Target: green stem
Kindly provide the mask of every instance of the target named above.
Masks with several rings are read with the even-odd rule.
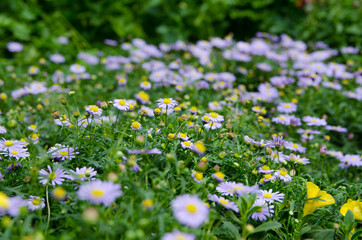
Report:
[[[45,232],[47,232],[49,226],[50,220],[50,213],[51,215],[49,200],[48,185],[46,187],[46,197],[47,207],[48,213],[47,220],[47,224]]]

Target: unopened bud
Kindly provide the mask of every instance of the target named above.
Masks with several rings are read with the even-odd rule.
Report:
[[[59,100],[62,105],[66,105],[66,101],[67,102],[65,98],[63,97],[62,96]]]

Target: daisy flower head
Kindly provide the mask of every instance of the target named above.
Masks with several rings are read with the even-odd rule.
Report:
[[[75,179],[78,179],[82,181],[90,180],[94,180],[95,179],[94,176],[96,176],[97,172],[97,171],[93,170],[95,169],[91,167],[86,167],[78,168],[78,166],[74,172],[74,170],[70,170],[73,175],[76,176]]]
[[[131,124],[131,129],[135,131],[141,130],[142,128],[142,126],[139,122],[135,121]]]
[[[221,171],[218,171],[216,172],[212,175],[213,178],[219,182],[223,182],[225,178],[224,172],[223,174]]]
[[[102,111],[102,109],[95,105],[90,105],[86,107],[86,111],[92,116],[101,116],[102,114],[103,109]]]
[[[222,124],[217,122],[213,122],[209,121],[211,122],[206,123],[204,126],[205,129],[209,130],[209,129],[213,130],[218,129],[222,127]]]
[[[145,93],[147,92],[141,91],[134,95],[134,96],[137,100],[141,102],[141,104],[148,104],[150,103],[149,99],[150,100],[149,94]]]
[[[65,57],[63,55],[59,54],[53,54],[49,56],[50,61],[51,61],[57,64],[65,62]]]
[[[7,214],[14,217],[19,215],[20,211],[20,208],[27,205],[26,201],[25,201],[19,196],[12,197],[8,197],[5,193],[1,192],[0,193],[0,216]]]
[[[263,200],[268,203],[273,203],[274,201],[278,202],[282,202],[284,198],[285,194],[277,192],[273,193],[273,190],[271,189],[267,190],[269,191],[265,190],[260,190],[258,193],[258,198]]]
[[[8,152],[2,153],[0,154],[4,154],[3,155],[16,158],[16,159],[29,157],[30,155],[27,151],[27,149],[23,148],[11,148],[13,149],[9,149]]]
[[[58,161],[63,161],[67,159],[71,160],[75,158],[75,154],[76,155],[80,153],[75,151],[77,150],[66,145],[57,144],[53,147],[52,147],[48,150],[48,154],[54,159]]]
[[[141,106],[141,109],[137,112],[139,112],[139,114],[148,116],[149,117],[154,117],[154,114],[153,109],[150,108],[145,106]]]
[[[27,204],[29,210],[33,211],[39,209],[43,209],[45,206],[44,199],[36,196],[29,196],[31,197],[27,200],[28,206]]]
[[[23,45],[17,42],[14,42],[12,41],[7,43],[7,47],[10,52],[21,52],[23,49]]]
[[[158,108],[167,109],[172,109],[179,104],[178,103],[177,101],[172,99],[173,98],[165,98],[163,99],[161,98],[156,101],[157,105]]]
[[[217,191],[223,195],[228,196],[233,196],[238,188],[240,188],[240,191],[243,186],[239,185],[238,187],[237,183],[233,182],[221,182],[216,188]]]
[[[267,204],[264,200],[260,199],[257,199],[251,208],[258,207],[260,207],[254,213],[250,215],[250,219],[251,218],[254,220],[264,221],[268,218],[272,216],[272,213],[274,213],[274,206],[272,205],[267,205]]]
[[[80,200],[86,200],[93,204],[103,204],[107,206],[114,202],[116,198],[120,197],[123,193],[121,190],[121,185],[108,181],[95,180],[95,181],[88,182],[80,186],[80,187],[77,193]]]
[[[189,140],[191,138],[189,137],[184,133],[178,133],[177,136],[177,138],[182,140],[185,141]]]
[[[297,106],[296,104],[291,102],[289,103],[281,102],[283,103],[281,103],[277,106],[277,110],[280,112],[285,113],[291,113],[297,111]]]
[[[223,197],[219,197],[215,194],[209,194],[208,196],[209,200],[217,203],[223,206],[227,209],[230,209],[234,211],[235,212],[239,212],[239,208],[237,206],[234,202],[230,201]]]
[[[320,119],[315,117],[309,116],[304,116],[302,120],[309,126],[326,126],[327,124],[326,120],[324,119]]]
[[[31,131],[37,132],[37,126],[33,124],[31,124],[27,129]]]
[[[194,234],[181,232],[178,230],[172,230],[174,231],[170,233],[166,233],[162,236],[161,240],[195,240],[196,238]]]
[[[289,156],[284,154],[283,152],[273,151],[272,152],[270,155],[271,160],[273,160],[273,161],[278,163],[281,162],[287,161],[289,160]]]
[[[41,169],[39,172],[40,177],[39,175],[40,183],[43,183],[41,184],[45,185],[49,183],[54,186],[57,184],[57,185],[61,185],[65,179],[72,179],[72,177],[59,167],[54,171],[52,169],[48,164],[48,171]]]
[[[262,173],[266,174],[274,172],[274,170],[270,170],[270,167],[266,165],[263,165],[263,166],[259,168],[258,173]]]
[[[185,141],[180,143],[182,148],[185,149],[192,149],[193,145],[194,144],[190,141]]]
[[[212,113],[204,114],[209,117],[210,120],[209,121],[217,123],[223,122],[224,121],[224,117],[215,112],[210,112]]]
[[[274,179],[272,175],[269,173],[268,174],[264,174],[263,178],[257,183],[260,185],[270,182],[273,178]]]
[[[291,182],[292,179],[290,175],[289,175],[287,170],[285,169],[280,169],[282,170],[278,170],[274,172],[273,177],[273,178],[282,180],[283,182],[288,183],[286,182]]]
[[[204,144],[200,141],[197,141],[196,143],[192,145],[191,150],[200,155],[204,155],[206,150],[206,148]]]
[[[208,220],[209,213],[209,209],[207,205],[195,195],[184,194],[184,195],[179,196],[173,200],[171,204],[174,217],[178,220],[178,222],[189,227],[193,228],[197,228],[201,226],[204,222]]]
[[[116,108],[121,111],[128,111],[129,109],[129,103],[124,99],[116,99],[112,102],[114,102],[113,106]]]
[[[198,171],[194,171],[192,174],[192,176],[195,182],[196,181],[197,183],[201,183],[203,179],[203,173]]]
[[[285,145],[284,143],[285,148],[289,150],[298,152],[303,153],[307,152],[306,151],[306,148],[296,143],[291,142],[289,141],[285,141]]]
[[[152,84],[151,83],[147,81],[143,81],[140,85],[140,88],[144,90],[150,90],[152,86]]]
[[[119,86],[123,86],[126,85],[127,81],[127,78],[122,76],[123,77],[119,77],[117,81],[117,82]]]
[[[79,64],[73,64],[70,66],[70,70],[72,73],[79,74],[84,73],[86,70],[87,69],[83,66]]]

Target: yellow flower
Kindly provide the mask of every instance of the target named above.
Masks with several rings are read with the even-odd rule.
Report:
[[[354,201],[350,199],[348,199],[347,203],[346,203],[341,207],[340,212],[344,217],[349,209],[350,210],[351,210],[353,214],[355,219],[359,221],[362,221],[362,202],[358,200]]]
[[[333,204],[335,203],[335,201],[333,197],[325,191],[321,191],[319,187],[313,183],[312,182],[308,182],[306,183],[307,187],[307,201],[304,206],[303,213],[304,217],[305,216],[314,212],[317,208]]]

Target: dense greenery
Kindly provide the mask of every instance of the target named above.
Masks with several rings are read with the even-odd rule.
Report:
[[[264,31],[276,34],[286,33],[296,38],[308,41],[323,41],[335,47],[351,45],[361,46],[362,12],[361,2],[356,0],[321,0],[313,1],[291,0],[172,0],[165,1],[157,0],[124,0],[120,1],[106,0],[51,1],[31,0],[2,0],[0,4],[0,43],[3,47],[10,39],[31,44],[31,54],[39,54],[39,49],[51,48],[56,36],[65,35],[71,38],[78,48],[90,48],[106,38],[112,38],[116,36],[124,40],[129,40],[135,37],[147,38],[151,43],[168,42],[174,42],[179,39],[193,41],[200,39],[207,39],[211,36],[224,36],[232,32],[237,39],[247,39],[253,37],[257,31]]]

